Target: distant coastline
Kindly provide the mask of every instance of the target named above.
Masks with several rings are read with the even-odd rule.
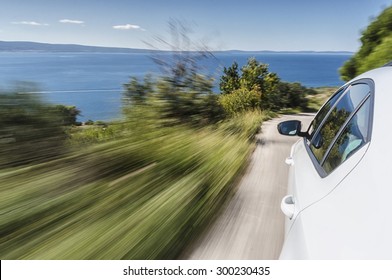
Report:
[[[72,44],[55,44],[43,43],[24,41],[0,41],[0,52],[78,52],[109,53],[142,53],[154,51],[155,50],[126,48],[108,47],[91,46]]]
[[[163,52],[168,52],[170,51],[147,49],[128,48],[112,47],[90,46],[85,45],[71,44],[56,44],[44,43],[25,41],[0,41],[0,52],[75,52],[110,53],[140,53]],[[210,52],[215,53],[224,53],[233,54],[238,53],[261,54],[275,53],[300,54],[342,54],[346,55],[349,54],[353,54],[353,52],[345,51],[314,51],[310,50],[302,51],[282,51],[264,50],[256,51],[234,50],[224,50],[222,51],[216,50]]]
[[[343,51],[314,51],[310,50],[298,51],[279,51],[269,50],[253,51],[245,50],[247,51],[241,50],[227,50],[223,51],[211,51],[214,53],[220,53],[241,54],[241,53],[245,54],[249,53],[250,54],[270,54],[268,53],[275,54],[325,54],[332,54],[336,55],[340,54],[347,55],[353,55],[354,53],[355,52]]]

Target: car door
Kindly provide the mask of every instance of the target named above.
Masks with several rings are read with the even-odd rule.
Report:
[[[373,84],[371,80],[361,79],[344,86],[331,97],[320,110],[309,127],[307,135],[293,146],[288,162],[290,165],[288,195],[282,201],[282,210],[292,210],[284,212],[288,217],[286,224],[286,240],[281,254],[281,258],[307,258],[308,251],[306,243],[312,230],[307,229],[316,223],[301,217],[301,212],[324,198],[336,188],[360,161],[366,152],[367,146],[370,140],[371,130],[369,124],[373,103]],[[328,209],[319,209],[320,219],[328,213]]]

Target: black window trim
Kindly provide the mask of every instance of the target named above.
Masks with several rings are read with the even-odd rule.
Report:
[[[340,88],[336,93],[340,91],[342,88],[346,87],[342,95],[335,103],[331,108],[324,118],[317,130],[318,131],[324,123],[339,100],[346,94],[346,90],[352,86],[358,84],[366,84],[370,87],[370,91],[357,107],[350,115],[346,121],[339,130],[337,134],[331,142],[325,154],[322,159],[320,164],[317,159],[314,155],[310,147],[312,142],[305,137],[303,138],[304,144],[314,166],[318,173],[321,178],[324,178],[333,173],[335,169],[328,174],[322,166],[330,151],[340,135],[346,127],[349,122],[352,118],[368,99],[370,98],[370,118],[369,116],[368,138],[366,144],[371,142],[372,134],[373,121],[374,109],[374,94],[375,90],[374,81],[368,78],[361,78],[363,79],[356,80],[351,83]],[[312,136],[315,137],[316,133]]]

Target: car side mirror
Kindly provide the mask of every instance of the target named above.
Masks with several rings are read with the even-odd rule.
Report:
[[[290,136],[302,136],[301,129],[301,121],[295,120],[288,120],[290,121],[285,121],[278,124],[277,128],[279,133],[283,135]]]

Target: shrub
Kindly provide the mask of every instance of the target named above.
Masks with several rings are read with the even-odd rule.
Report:
[[[248,110],[252,110],[256,109],[260,107],[260,92],[257,90],[248,90],[244,88],[239,89],[234,91],[230,94],[221,95],[219,98],[219,102],[227,115],[234,115],[237,113],[243,112]]]

